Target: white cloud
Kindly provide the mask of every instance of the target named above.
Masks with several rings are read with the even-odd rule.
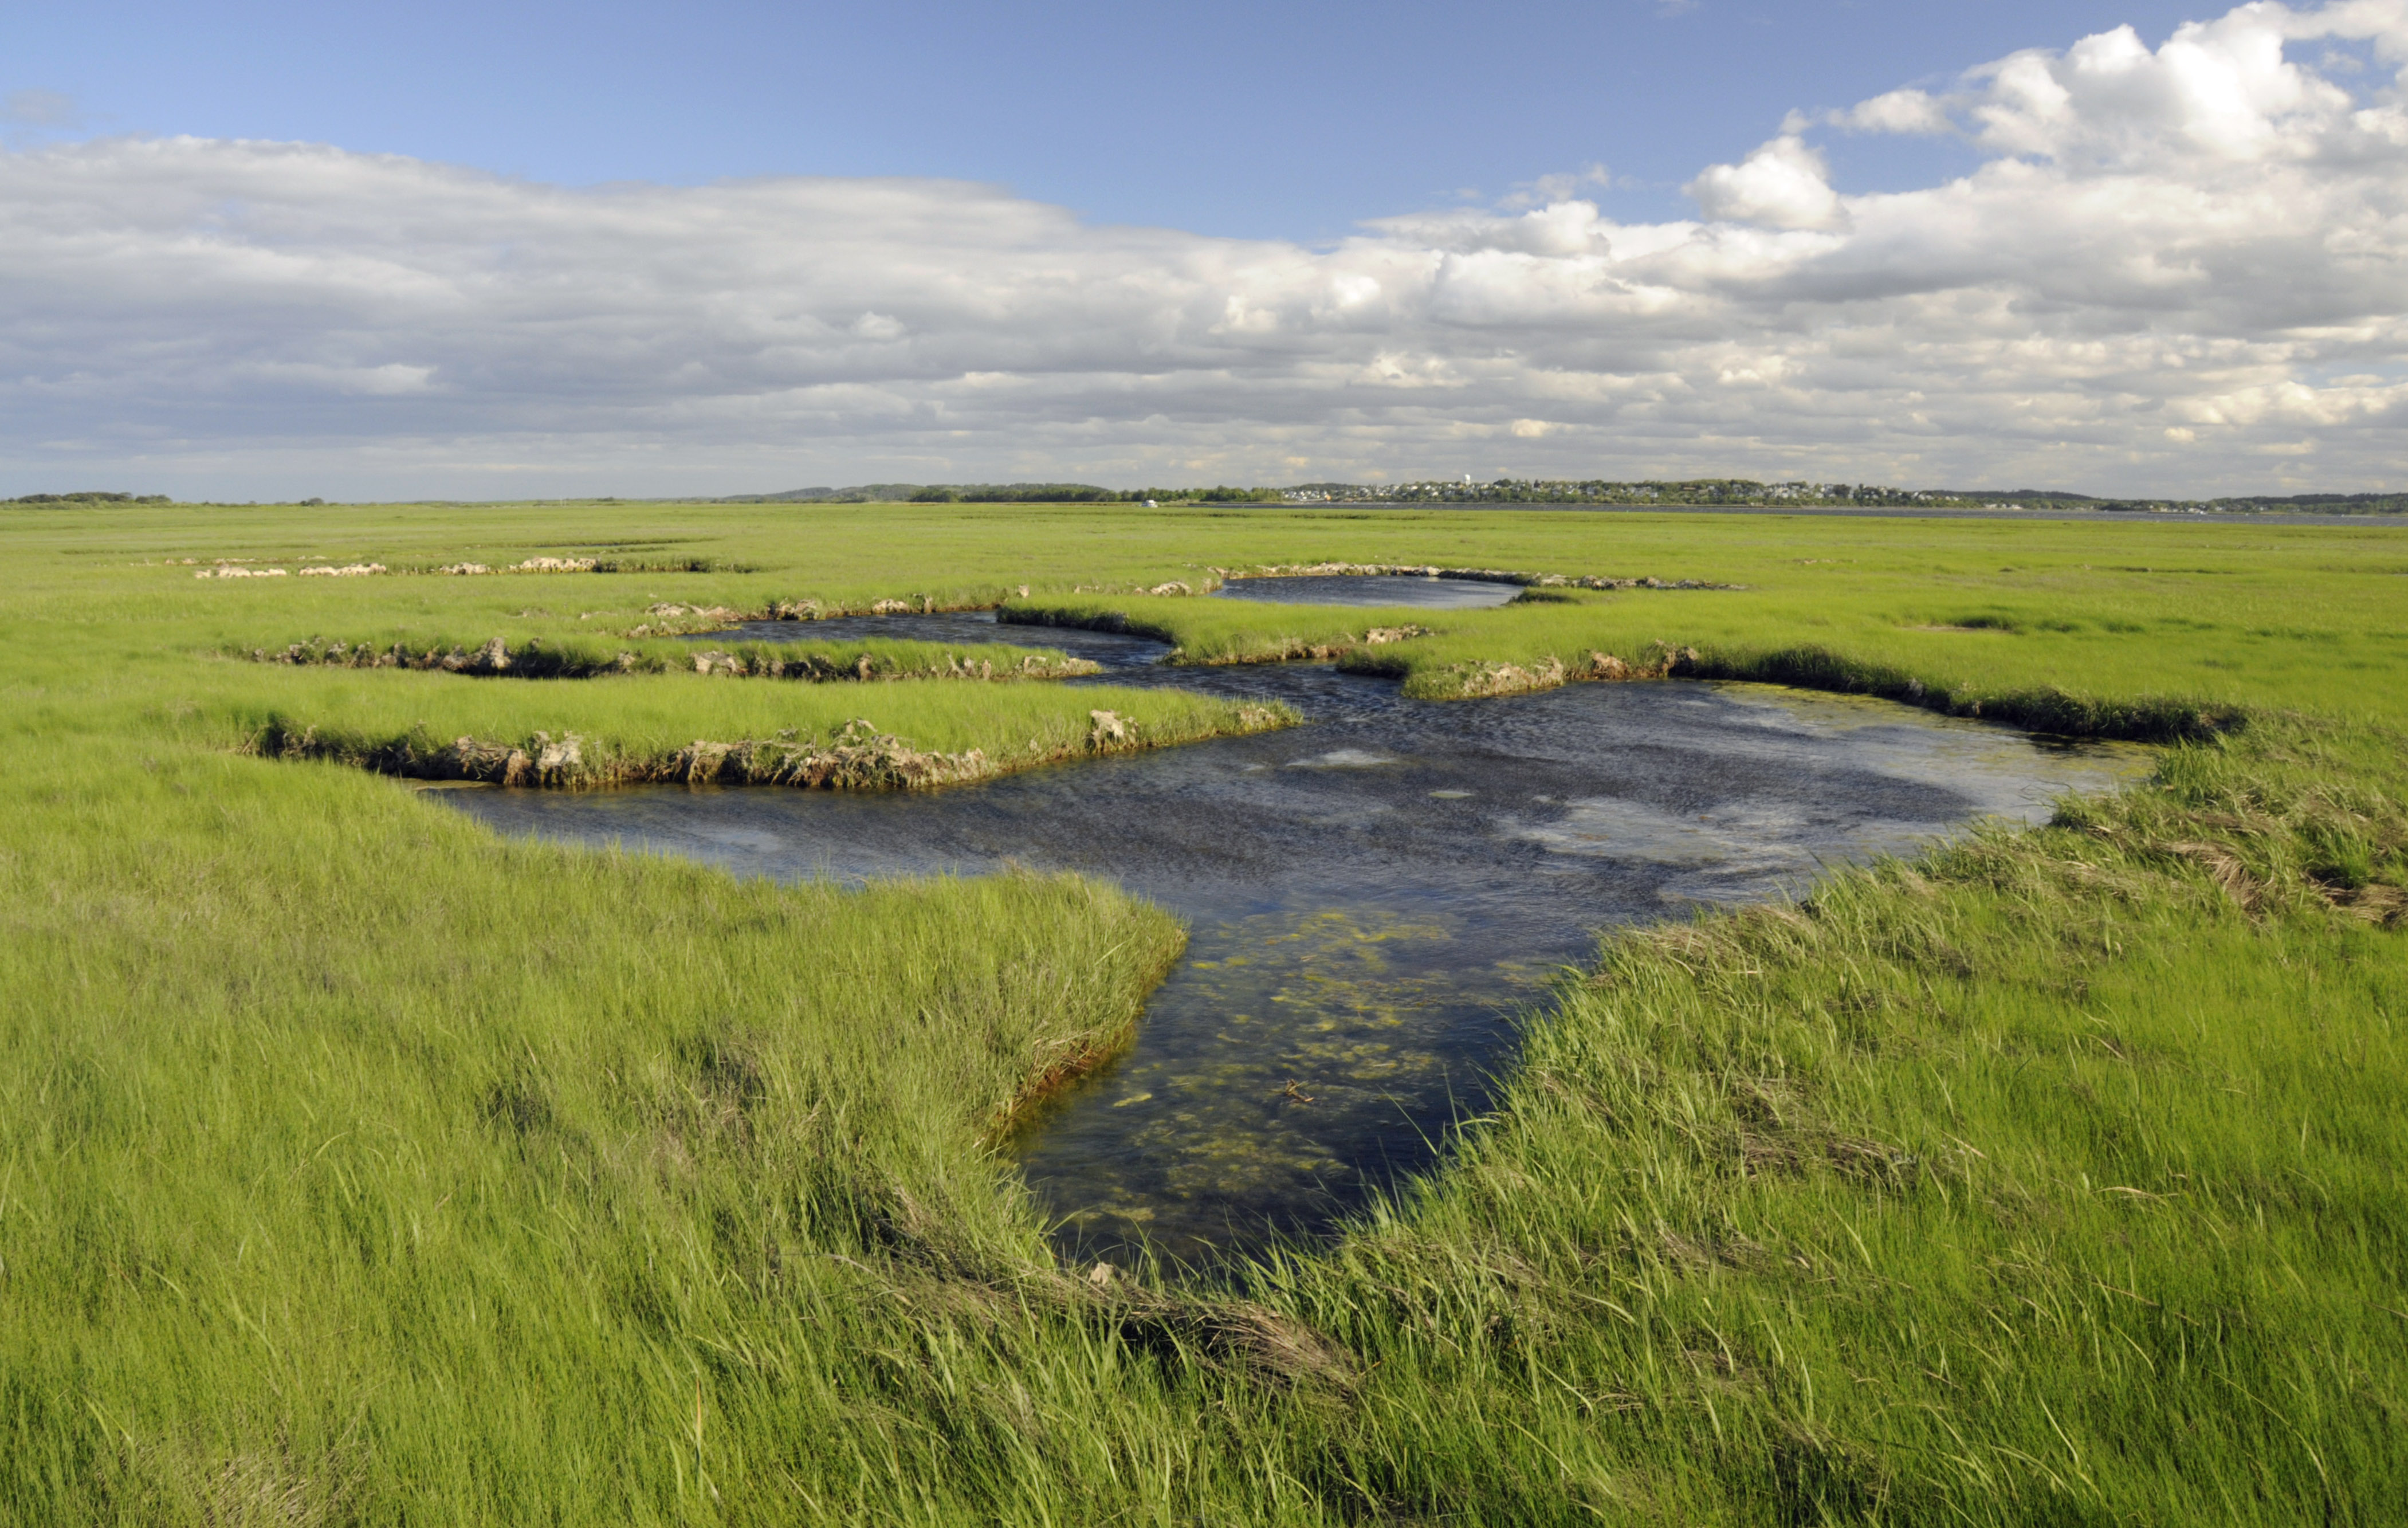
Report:
[[[1914,135],[1940,135],[1955,129],[1944,103],[1920,89],[1900,89],[1866,100],[1848,110],[1829,114],[1832,124],[1861,132]]]
[[[2054,482],[2117,492],[2408,484],[2408,113],[2394,78],[2408,57],[2408,0],[2350,0],[2312,11],[2253,4],[2147,49],[2124,30],[1976,67],[1945,92],[1893,91],[1824,121],[1854,131],[1960,132],[1985,157],[1971,174],[1913,192],[1854,195],[1834,188],[1801,121],[1693,182],[1699,221],[1619,224],[1562,184],[1533,183],[1530,206],[1395,217],[1329,249],[1086,224],[990,187],[927,180],[791,179],[571,191],[423,162],[293,144],[123,137],[0,154],[0,474],[20,492],[99,481],[175,492],[437,493],[740,491],[809,481],[1034,477],[1255,480],[1434,472],[1793,474],[1920,483]],[[2304,57],[2337,45],[2379,62],[2344,86]]]
[[[1685,188],[1710,220],[1756,223],[1779,229],[1828,229],[1846,221],[1841,198],[1829,185],[1823,157],[1797,136],[1784,134],[1759,146],[1738,165],[1713,164]]]

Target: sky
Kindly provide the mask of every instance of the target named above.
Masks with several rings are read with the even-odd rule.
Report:
[[[0,493],[98,488],[236,498],[728,493],[869,480],[1152,483],[1712,475],[2186,494],[2408,489],[2408,0],[2244,5],[1598,0],[1589,5],[954,5],[22,7],[0,20]]]

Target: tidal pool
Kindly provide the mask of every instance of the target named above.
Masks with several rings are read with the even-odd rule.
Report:
[[[1013,864],[1105,875],[1182,914],[1193,931],[1186,959],[1153,997],[1130,1051],[1054,1100],[1011,1145],[1068,1256],[1125,1261],[1139,1245],[1191,1264],[1326,1231],[1370,1194],[1431,1164],[1455,1121],[1484,1109],[1525,1013],[1554,972],[1589,957],[1599,929],[1799,893],[1826,864],[1912,850],[1986,815],[2036,822],[2065,792],[2104,790],[2146,770],[2146,750],[2063,744],[1884,703],[1734,683],[1581,684],[1534,695],[1431,704],[1402,698],[1396,684],[1312,664],[1163,668],[1160,644],[1108,634],[1004,625],[986,616],[944,615],[762,624],[744,635],[804,638],[874,635],[1061,647],[1106,664],[1096,682],[1165,685],[1289,702],[1310,720],[1286,732],[1047,768],[976,786],[910,794],[669,787],[605,793],[457,792],[443,799],[507,832],[656,850],[784,879],[987,872]]]

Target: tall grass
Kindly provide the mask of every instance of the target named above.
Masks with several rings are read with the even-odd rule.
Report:
[[[2407,1075],[2401,741],[2272,726],[2247,742],[2178,750],[2152,786],[2112,803],[2073,807],[2042,833],[1985,832],[1961,847],[1835,878],[1806,902],[1617,937],[1534,1035],[1510,1096],[1445,1177],[1325,1262],[1297,1261],[1275,1282],[1300,1311],[1377,1367],[1331,1473],[1369,1502],[1434,1516],[1472,1501],[1490,1521],[2381,1521],[2408,1492],[2408,1461],[2394,1445],[2408,1369],[2396,1098]],[[2378,895],[2347,888],[2326,845],[2346,839],[2391,868]]]
[[[2383,1522],[2408,1491],[2396,1438],[2408,1396],[2408,1212],[2400,1166],[2408,820],[2398,584],[2408,539],[2383,530],[1445,514],[592,507],[21,512],[0,607],[0,1522]],[[588,737],[636,750],[874,728],[943,752],[1092,745],[1096,707],[1169,735],[1232,720],[1179,695],[926,681],[814,687],[652,674],[551,683],[229,660],[330,632],[620,641],[652,605],[1057,596],[1152,620],[1195,651],[1389,617],[1113,594],[1211,566],[1337,558],[1746,583],[1475,612],[1398,612],[1432,635],[1363,650],[1420,675],[1695,648],[1701,663],[1828,662],[1797,679],[1977,699],[2054,693],[2077,729],[2144,713],[2185,722],[2151,785],[1907,863],[1832,875],[1807,902],[1615,936],[1531,1025],[1524,1064],[1442,1170],[1325,1254],[1282,1259],[1237,1292],[1195,1292],[1055,1265],[1025,1193],[989,1143],[1029,1090],[1115,1045],[1181,944],[1174,923],[1108,888],[1060,878],[778,888],[666,861],[505,841],[360,770],[245,755],[271,727],[357,739]],[[573,554],[749,571],[202,581],[160,558],[308,555],[402,565]]]
[[[0,1006],[0,1516],[15,1521],[285,1521],[423,1513],[446,1519],[678,1520],[701,1508],[895,1500],[939,1476],[941,1447],[875,1397],[915,1394],[916,1359],[949,1321],[1029,1332],[1016,1291],[953,1292],[962,1270],[1035,1268],[1044,1256],[1022,1192],[980,1141],[1036,1072],[1111,1046],[1182,943],[1170,919],[1095,883],[1021,877],[843,892],[744,882],[673,862],[506,843],[353,772],[190,755],[94,789],[111,762],[77,750],[25,782],[55,813],[7,823]]]

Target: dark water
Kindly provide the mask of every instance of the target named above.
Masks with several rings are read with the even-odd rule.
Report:
[[[1014,864],[1105,875],[1182,914],[1193,930],[1187,959],[1154,996],[1131,1052],[1059,1100],[1014,1148],[1070,1255],[1122,1257],[1134,1240],[1184,1261],[1322,1230],[1381,1186],[1430,1164],[1452,1121],[1483,1109],[1514,1041],[1516,1016],[1553,971],[1588,956],[1598,929],[1798,891],[1826,864],[1912,849],[1985,814],[2037,821],[2064,791],[2102,789],[2145,767],[2141,750],[2063,747],[1889,705],[1740,684],[1576,685],[1536,695],[1440,704],[1402,699],[1394,682],[1342,675],[1327,664],[1151,668],[1160,645],[1105,634],[996,625],[991,617],[957,615],[770,623],[752,635],[810,637],[870,635],[1056,645],[1108,665],[1096,682],[1166,685],[1292,703],[1310,723],[1283,733],[1049,768],[974,787],[911,795],[665,787],[591,794],[498,791],[452,793],[452,803],[506,831],[649,848],[782,878],[985,871]]]
[[[1487,607],[1506,604],[1522,593],[1518,586],[1465,579],[1427,577],[1338,575],[1247,578],[1230,580],[1217,592],[1219,597],[1282,603],[1453,609]]]
[[[1150,670],[1167,648],[1155,642],[1080,629],[999,624],[993,610],[915,615],[840,617],[804,621],[758,621],[688,638],[699,644],[738,640],[842,642],[877,638],[965,645],[1003,645],[1049,648],[1101,664],[1107,671],[1119,671],[1113,682],[1126,682],[1125,674]]]

